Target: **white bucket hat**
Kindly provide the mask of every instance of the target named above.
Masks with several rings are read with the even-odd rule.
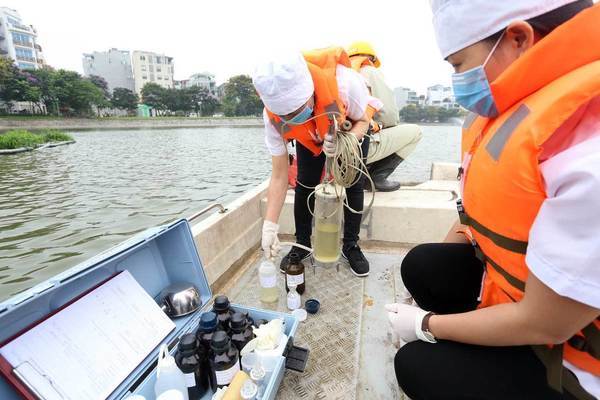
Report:
[[[306,62],[302,54],[298,52],[281,57],[276,60],[272,60],[259,65],[254,71],[252,80],[255,87],[266,108],[273,113],[279,115],[287,115],[297,110],[306,103],[314,91],[314,84]]]
[[[511,22],[519,20],[526,20],[546,13],[577,0],[439,0],[430,0],[433,16],[433,24],[439,48],[444,58],[484,39],[506,28]]]

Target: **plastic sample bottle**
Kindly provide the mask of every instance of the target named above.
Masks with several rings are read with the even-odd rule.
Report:
[[[315,201],[314,216],[315,214],[315,228],[314,251],[313,256],[316,261],[323,264],[332,264],[339,260],[341,249],[340,243],[343,212],[343,200],[345,196],[345,191],[341,186],[325,183],[317,186],[314,193]]]
[[[220,295],[215,298],[213,307],[213,311],[217,314],[218,323],[218,327],[217,329],[229,332],[229,322],[232,313],[230,309],[230,303],[228,297],[223,295]]]
[[[202,397],[207,390],[209,385],[208,378],[209,372],[207,369],[207,353],[203,346],[198,341],[195,335],[191,333],[182,336],[179,342],[177,351],[175,355],[175,361],[180,370],[184,373],[188,394],[190,399],[197,399]]]
[[[177,391],[181,393],[184,400],[189,400],[186,381],[184,374],[177,366],[174,357],[169,354],[167,345],[163,344],[160,349],[158,361],[156,380],[154,388],[156,398],[168,391]]]
[[[277,286],[277,274],[275,265],[269,260],[263,260],[259,268],[260,299],[260,301],[267,303],[272,303],[277,301],[279,297],[279,290]]]
[[[215,391],[219,388],[229,385],[232,381],[234,377],[240,370],[239,353],[236,347],[231,345],[231,340],[225,331],[217,331],[213,336],[211,343],[211,350],[209,358],[210,362],[211,372],[214,379],[210,381],[215,385],[212,389]]]
[[[265,385],[266,371],[262,366],[259,361],[250,371],[250,377],[256,385],[258,389],[257,397],[262,397],[265,389]]]
[[[246,380],[242,386],[241,390],[240,391],[240,396],[242,400],[253,400],[257,399],[258,392],[258,388],[256,384],[251,380]]]
[[[213,334],[217,329],[218,323],[217,314],[213,312],[204,312],[201,317],[196,334],[196,337],[200,343],[207,351],[210,350],[210,343],[212,339]]]
[[[290,285],[289,288],[289,292],[287,296],[287,303],[288,309],[292,311],[297,309],[301,307],[301,297],[299,293],[298,293],[295,285]]]
[[[295,253],[291,253],[289,259],[289,264],[286,271],[286,289],[289,293],[290,289],[291,284],[292,285],[296,286],[296,289],[299,294],[303,294],[305,290],[305,268],[301,261],[300,256]]]
[[[232,315],[230,320],[230,324],[231,340],[233,344],[240,352],[248,342],[254,338],[254,335],[245,315],[241,312],[237,312]]]

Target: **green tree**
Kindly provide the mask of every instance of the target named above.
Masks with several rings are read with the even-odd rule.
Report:
[[[251,78],[247,75],[238,75],[229,79],[225,86],[225,93],[223,101],[223,111],[226,116],[257,116],[261,114],[263,107],[262,103],[253,86]]]
[[[88,80],[81,77],[78,73],[61,69],[52,73],[52,83],[61,112],[71,115],[92,115],[92,106],[102,107],[106,106],[107,102],[102,91],[98,87]]]
[[[404,107],[400,111],[400,116],[404,122],[419,122],[420,120],[420,111],[418,106],[411,104]]]
[[[167,96],[166,89],[155,83],[150,82],[144,85],[141,92],[142,102],[158,111],[159,113],[164,111],[167,107],[165,101]]]
[[[193,86],[184,90],[188,93],[191,109],[199,114],[203,116],[213,116],[219,108],[220,104],[218,100],[213,96],[209,92],[206,88],[198,86]]]
[[[33,70],[28,72],[36,79],[36,87],[38,87],[40,91],[40,100],[45,106],[47,111],[51,114],[58,115],[59,113],[59,104],[55,84],[54,85],[55,71],[50,67],[44,67],[44,68]]]
[[[101,90],[107,100],[110,99],[110,92],[107,81],[102,77],[97,75],[90,75],[87,79],[97,87]]]
[[[455,108],[445,109],[447,108],[440,107],[437,111],[437,118],[439,122],[446,122],[451,118],[458,117],[460,112],[459,109]]]
[[[36,78],[26,71],[21,71],[9,60],[5,58],[0,58],[0,99],[4,101],[10,110],[13,102],[30,102],[36,104],[40,101],[40,91],[36,84]]]
[[[136,110],[138,103],[139,99],[136,93],[126,88],[121,88],[119,87],[114,89],[112,94],[111,101],[112,106],[118,109],[122,109],[127,110],[131,112]]]

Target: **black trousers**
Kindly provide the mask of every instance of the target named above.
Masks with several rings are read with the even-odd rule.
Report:
[[[395,356],[395,372],[400,387],[412,400],[435,399],[575,399],[571,395],[558,393],[547,385],[546,370],[529,346],[497,347],[487,347],[444,341],[433,344],[419,341],[404,345]],[[409,251],[402,264],[401,273],[405,285],[419,306],[426,310],[441,314],[466,312],[477,308],[483,270],[483,265],[476,257],[472,246],[467,244],[440,243],[420,245]]]
[[[312,216],[307,206],[307,198],[313,190],[302,186],[314,187],[320,183],[326,157],[323,152],[317,156],[298,142],[296,142],[297,163],[298,169],[297,180],[303,185],[297,184],[295,189],[294,208],[294,213],[297,242],[310,247],[310,239],[312,231]],[[360,226],[362,218],[362,214],[354,214],[344,207],[344,246],[355,244],[359,239]],[[350,207],[357,211],[362,211],[364,202],[364,177],[362,173],[355,183],[350,187],[346,189],[346,196]],[[365,136],[361,146],[365,164],[369,146],[369,137]],[[310,196],[310,210],[314,210],[314,196]]]

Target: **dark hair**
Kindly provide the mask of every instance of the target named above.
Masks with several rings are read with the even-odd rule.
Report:
[[[534,30],[542,36],[546,36],[559,26],[571,19],[586,8],[593,6],[593,0],[578,0],[555,9],[546,13],[530,19],[526,21],[534,28]],[[504,31],[504,29],[483,40],[493,46],[497,42]]]

